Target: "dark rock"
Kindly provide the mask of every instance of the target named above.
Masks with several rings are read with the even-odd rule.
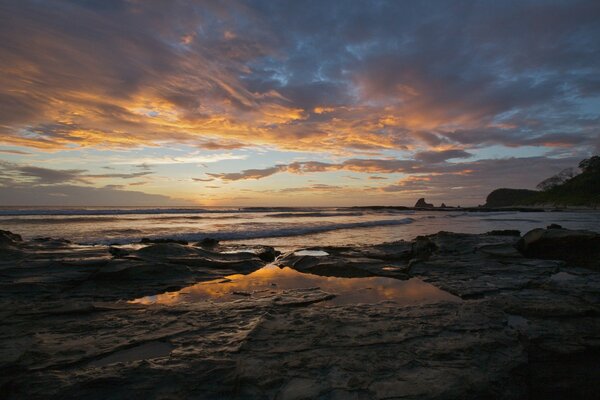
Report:
[[[424,198],[419,198],[414,207],[417,208],[434,208],[434,205],[429,203],[426,203]]]
[[[563,227],[562,226],[558,224],[553,223],[549,225],[548,224],[547,229],[563,229]]]
[[[20,235],[13,233],[9,231],[4,230],[0,230],[0,239],[5,238],[6,238],[12,241],[22,241],[22,237]]]
[[[173,243],[177,244],[186,245],[188,244],[188,241],[176,239],[166,238],[151,239],[149,238],[142,238],[139,243],[146,244],[154,244],[169,243]]]
[[[554,229],[543,229],[539,228],[528,232],[522,237],[516,245],[516,248],[524,255],[528,257],[535,258],[557,260],[562,260],[573,266],[585,267],[595,269],[600,269],[600,234],[594,232],[582,230]]]
[[[196,244],[197,246],[210,248],[213,247],[217,246],[219,244],[219,240],[212,238],[204,238]]]
[[[262,261],[269,262],[273,262],[276,258],[278,256],[282,253],[278,251],[276,251],[273,247],[267,246],[266,246],[261,249],[256,254]]]
[[[123,257],[129,255],[130,255],[131,252],[129,250],[117,247],[110,246],[109,249],[109,253],[115,257]]]
[[[13,245],[17,242],[22,242],[22,238],[20,235],[12,233],[12,232],[4,230],[0,230],[0,246],[3,245]]]
[[[431,241],[428,237],[424,236],[418,236],[412,244],[411,255],[413,258],[422,259],[427,259],[437,248],[436,244]]]
[[[34,240],[32,241],[40,243],[63,244],[69,244],[72,242],[68,240],[63,238],[57,238],[57,239],[50,237],[40,237],[32,239]]]
[[[309,306],[335,296],[316,287],[290,289],[279,287],[259,293],[243,286],[233,289],[239,297],[233,301],[188,303],[176,301],[183,293],[168,293],[201,281],[213,281],[238,272],[241,265],[265,265],[256,255],[270,248],[230,248],[223,252],[172,243],[152,244],[132,251],[128,258],[108,258],[106,246],[65,246],[58,248],[50,244],[25,242],[18,245],[29,259],[17,266],[2,255],[0,287],[0,392],[12,399],[77,398],[136,398],[142,393],[150,398],[250,398],[273,399],[308,398],[547,399],[595,399],[600,390],[600,273],[586,268],[564,267],[564,262],[526,258],[514,253],[516,237],[509,235],[479,235],[442,232],[409,242],[394,242],[374,246],[318,247],[326,256],[289,253],[274,262],[308,272],[338,275],[350,270],[353,275],[417,278],[469,300],[399,306],[391,302]],[[536,239],[574,233],[565,229],[540,230],[520,246],[532,247]],[[576,230],[571,252],[578,252],[577,244],[595,233]],[[410,274],[390,271],[389,266],[402,268],[412,255]],[[153,296],[133,303],[124,300]]]
[[[440,206],[440,208],[446,208],[448,207],[444,204],[446,203],[442,203]]]
[[[508,229],[510,230],[493,230],[486,233],[486,235],[493,236],[514,236],[519,237],[521,234],[519,230],[512,230]]]

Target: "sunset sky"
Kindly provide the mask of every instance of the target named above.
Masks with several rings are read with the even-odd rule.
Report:
[[[437,204],[474,205],[485,203],[486,194],[498,187],[534,188],[538,182],[600,151],[600,1],[236,1],[52,1],[0,0],[0,205],[148,205],[279,206],[412,205],[420,196]]]

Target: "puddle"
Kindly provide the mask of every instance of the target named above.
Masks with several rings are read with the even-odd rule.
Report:
[[[285,291],[291,289],[298,289],[319,288],[325,292],[335,294],[335,298],[321,304],[338,305],[364,303],[375,303],[383,301],[392,301],[401,305],[411,305],[429,303],[441,301],[461,301],[457,297],[417,278],[404,280],[382,277],[350,278],[331,277],[302,273],[288,267],[281,268],[273,265],[268,265],[248,275],[239,274],[228,276],[224,279],[203,282],[183,289],[179,291],[144,297],[130,302],[141,304],[161,304],[166,305],[187,302],[199,302],[203,301],[220,302],[226,302],[244,299],[257,299],[278,296],[285,296]]]
[[[301,250],[294,252],[295,257],[296,256],[314,256],[316,257],[327,256],[330,254],[326,252],[319,250]]]
[[[94,367],[100,367],[119,362],[130,362],[140,360],[169,356],[173,347],[170,343],[157,341],[149,342],[130,348],[118,351],[100,359],[90,362],[87,366]]]

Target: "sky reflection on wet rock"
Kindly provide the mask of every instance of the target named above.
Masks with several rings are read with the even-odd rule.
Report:
[[[328,277],[302,273],[288,267],[280,268],[276,266],[270,265],[246,275],[239,274],[228,276],[224,279],[202,282],[175,292],[169,292],[133,300],[133,303],[169,305],[185,302],[197,302],[201,301],[224,302],[248,299],[265,299],[277,296],[285,296],[286,291],[292,289],[305,289],[318,288],[324,292],[335,294],[336,297],[323,303],[325,305],[338,305],[364,303],[376,303],[384,301],[391,301],[400,305],[409,305],[431,303],[441,301],[458,301],[459,298],[417,278],[404,280],[382,277],[348,278]]]

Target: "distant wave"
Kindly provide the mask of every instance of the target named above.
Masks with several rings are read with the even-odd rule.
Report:
[[[479,219],[482,221],[495,222],[499,221],[506,222],[526,222],[539,223],[543,222],[541,220],[533,219],[527,219],[521,218],[523,219],[515,218],[483,218]]]
[[[222,231],[201,233],[197,232],[193,233],[185,233],[154,235],[146,235],[146,237],[153,238],[163,238],[165,237],[193,242],[194,241],[199,241],[205,238],[214,238],[220,240],[234,240],[264,238],[276,237],[297,236],[324,232],[345,229],[351,229],[381,226],[406,225],[415,221],[411,218],[403,218],[403,219],[368,221],[349,223],[336,223],[297,227],[267,228],[268,224],[265,224],[265,229],[258,229],[251,231]],[[141,237],[112,238],[109,240],[101,241],[98,243],[118,243],[125,244],[139,241]]]
[[[1,218],[3,216],[0,214],[0,223],[27,224],[54,224],[77,223],[103,223],[112,222],[135,221],[139,221],[139,218],[131,217],[126,217],[130,214],[108,215],[91,215],[87,216],[69,215],[27,215],[17,216],[11,215],[10,218]],[[155,215],[143,214],[146,221],[150,219],[162,221],[181,220],[187,221],[200,220],[214,220],[240,218],[238,215],[219,215],[211,214],[206,216],[196,215],[184,215],[178,214],[164,216],[160,214]],[[251,219],[250,217],[244,215],[244,218]]]
[[[0,209],[0,216],[92,216],[115,215],[129,215],[142,214],[146,215],[153,214],[157,215],[162,214],[212,214],[235,213],[263,213],[286,212],[290,213],[297,212],[317,212],[323,209],[307,208],[294,208],[278,207],[270,208],[255,207],[251,208],[212,209],[198,208],[163,208],[113,209],[10,209]]]
[[[361,212],[290,212],[288,213],[281,213],[269,214],[268,217],[281,218],[308,217],[324,217],[347,216],[361,216],[365,214]]]
[[[161,208],[154,208],[152,209],[15,209],[6,209],[0,210],[0,215],[7,216],[18,216],[55,215],[59,216],[72,215],[123,215],[146,214],[192,214],[215,213],[223,213],[240,212],[236,210],[211,210],[195,208],[190,209],[180,208],[165,209]]]

